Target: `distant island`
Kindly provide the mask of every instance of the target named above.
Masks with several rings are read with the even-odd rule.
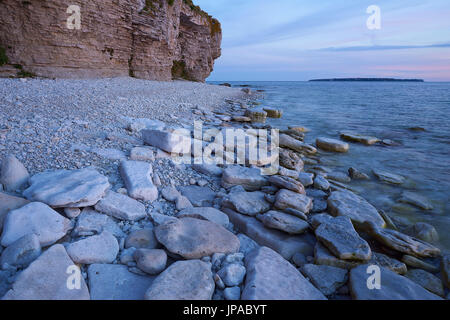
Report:
[[[424,80],[422,79],[404,79],[384,78],[335,78],[331,79],[317,79],[309,80],[310,82],[323,81],[327,81],[331,82],[334,81],[339,82],[337,81],[348,82],[354,82],[358,81],[365,82],[413,82],[424,82]]]

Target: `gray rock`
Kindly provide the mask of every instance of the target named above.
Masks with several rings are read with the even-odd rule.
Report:
[[[450,255],[444,255],[442,258],[441,264],[442,276],[444,284],[448,287],[446,288],[450,288]]]
[[[114,264],[91,264],[88,269],[89,287],[92,300],[143,300],[146,291],[154,281],[155,277],[137,275],[128,271],[126,266]]]
[[[18,209],[10,211],[5,219],[3,232],[1,242],[2,246],[9,246],[14,242],[27,234],[34,233],[38,236],[40,244],[43,247],[49,246],[65,236],[72,226],[69,220],[59,214],[44,203],[36,202],[32,202]]]
[[[349,191],[334,191],[327,200],[330,213],[335,216],[346,216],[350,218],[357,228],[365,222],[369,222],[381,227],[385,227],[385,222],[378,212],[377,209],[361,197]]]
[[[38,259],[33,262],[23,271],[18,275],[11,289],[7,292],[3,298],[5,300],[90,300],[90,293],[82,276],[80,280],[80,289],[69,289],[70,273],[68,273],[68,267],[74,267],[74,262],[70,259],[62,245],[56,244],[44,252]]]
[[[2,159],[1,165],[0,176],[0,182],[5,190],[14,192],[14,191],[23,189],[27,186],[29,177],[29,173],[22,163],[13,155],[9,155]]]
[[[240,300],[241,294],[241,292],[240,287],[236,286],[235,287],[231,287],[227,288],[224,289],[224,296],[225,300]]]
[[[404,191],[401,195],[401,197],[397,200],[398,202],[407,203],[417,207],[424,210],[432,210],[433,206],[427,198],[422,195],[407,191]]]
[[[223,281],[224,283],[227,287],[231,287],[240,285],[243,281],[246,273],[246,269],[243,265],[234,263],[230,263],[232,264],[228,264],[218,271],[218,274]]]
[[[322,137],[320,137],[316,139],[316,146],[321,149],[327,151],[337,152],[344,153],[348,151],[349,149],[349,144],[345,142],[339,140],[328,138]]]
[[[303,172],[299,172],[298,175],[298,180],[302,183],[304,187],[307,187],[313,185],[313,179],[314,175],[310,173]]]
[[[305,195],[294,192],[286,189],[281,189],[276,195],[276,201],[274,205],[275,208],[282,210],[290,208],[297,210],[304,213],[308,213],[312,208],[313,204],[312,199]]]
[[[215,176],[219,177],[222,176],[223,170],[223,169],[215,165],[211,164],[193,164],[192,167],[194,170],[200,173],[211,176]]]
[[[76,170],[62,170],[39,173],[30,178],[30,187],[22,193],[29,200],[42,202],[56,208],[63,207],[86,207],[94,205],[103,197],[110,186],[108,179],[93,168],[87,168]]]
[[[433,243],[437,243],[439,240],[439,236],[436,230],[432,225],[426,223],[418,222],[420,223],[415,223],[412,227],[408,228],[406,232],[410,234],[412,236],[426,242]]]
[[[365,144],[366,145],[372,145],[380,141],[381,140],[375,137],[367,136],[355,133],[347,132],[343,133],[341,133],[340,137],[344,140],[352,142],[356,142]]]
[[[211,300],[215,286],[210,264],[197,260],[190,260],[188,261],[178,261],[173,264],[157,277],[153,283],[149,288],[145,295],[145,299],[150,300]]]
[[[363,261],[353,260],[342,260],[338,258],[334,255],[323,245],[319,242],[317,242],[314,248],[314,263],[320,265],[326,265],[345,269],[349,270],[363,263]]]
[[[153,222],[156,226],[163,224],[169,221],[176,221],[177,219],[178,218],[162,214],[153,211],[149,213],[149,215]]]
[[[158,247],[158,242],[154,234],[154,230],[152,229],[139,229],[141,230],[136,230],[132,232],[126,237],[125,242],[125,248],[132,248],[130,247],[138,248],[153,249]]]
[[[138,268],[146,273],[151,275],[155,275],[161,273],[165,269],[167,262],[167,255],[164,250],[156,249],[137,249],[134,254],[134,258],[137,264]]]
[[[183,218],[176,221],[166,223],[155,228],[155,235],[157,239],[166,249],[172,253],[177,254],[187,259],[199,259],[205,256],[209,256],[216,252],[227,253],[238,252],[240,244],[239,240],[235,235],[224,228],[212,222],[208,221],[191,218]]]
[[[404,255],[401,260],[409,267],[421,269],[426,270],[430,272],[435,273],[439,272],[439,267],[428,263],[412,256],[408,255]]]
[[[14,242],[5,249],[2,253],[0,259],[0,266],[13,266],[19,268],[25,268],[38,257],[41,253],[41,248],[40,244],[39,239],[35,234],[27,234]]]
[[[432,274],[423,270],[417,269],[411,269],[406,273],[406,277],[418,284],[429,291],[444,298],[445,294],[444,288],[440,279]]]
[[[227,215],[221,211],[212,207],[196,207],[194,208],[189,208],[182,211],[177,214],[178,218],[188,217],[206,220],[216,223],[226,228],[229,224],[229,219]]]
[[[247,274],[243,291],[241,296],[243,300],[326,300],[325,296],[303,277],[299,271],[281,256],[274,251],[266,247],[262,247],[252,251],[245,259]]]
[[[126,265],[127,265],[130,263],[134,263],[134,253],[137,249],[133,247],[132,247],[125,249],[121,252],[120,257],[120,263]]]
[[[155,201],[158,197],[158,191],[156,187],[153,183],[151,175],[153,174],[153,170],[151,164],[145,162],[139,161],[122,161],[120,167],[120,172],[123,180],[128,191],[130,197],[138,200],[149,201]]]
[[[266,246],[274,250],[284,257],[285,259],[290,260],[295,253],[300,252],[304,253],[306,255],[312,254],[315,240],[307,234],[292,236],[278,230],[266,228],[261,222],[254,218],[240,214],[230,209],[222,209],[229,217],[234,226],[241,232],[245,234],[260,245]]]
[[[139,202],[125,195],[120,194],[112,191],[108,191],[105,197],[101,200],[95,205],[95,209],[100,212],[104,213],[108,215],[116,218],[120,220],[135,221],[142,219],[147,216],[145,206]]]
[[[372,252],[372,258],[370,262],[371,264],[375,264],[381,267],[383,267],[402,275],[406,274],[407,270],[407,265],[406,267],[405,263],[401,262],[396,259],[392,258],[380,253],[374,252]]]
[[[238,165],[234,165],[236,166],[231,166],[225,169],[222,176],[222,186],[227,189],[237,185],[241,185],[248,191],[254,191],[258,190],[263,186],[265,186],[269,184],[267,180],[261,173],[259,169],[253,168],[248,168]]]
[[[304,213],[298,210],[291,208],[287,208],[283,210],[283,212],[288,214],[299,218],[305,221],[309,220],[308,219],[307,215]]]
[[[372,170],[373,174],[381,181],[392,184],[397,184],[395,185],[402,184],[405,182],[405,177],[395,174],[387,172],[382,170],[381,170],[376,169]]]
[[[112,263],[117,257],[119,250],[119,245],[116,238],[112,234],[107,231],[103,231],[101,234],[89,237],[69,244],[66,249],[68,254],[75,263],[85,264],[104,263]]]
[[[164,131],[160,130],[141,130],[143,141],[148,145],[153,146],[163,150],[169,153],[179,153],[186,149],[187,146],[191,147],[191,140],[189,137],[173,132]]]
[[[300,153],[311,154],[315,154],[317,151],[317,149],[310,145],[294,138],[286,134],[280,134],[279,137],[279,146],[285,148],[287,148]]]
[[[77,220],[76,226],[72,232],[72,235],[76,237],[89,236],[96,234],[99,234],[104,231],[108,231],[115,236],[119,238],[124,236],[123,232],[114,221],[112,218],[104,214],[102,214],[90,208],[84,208],[81,213]]]
[[[305,189],[303,185],[298,181],[292,178],[284,176],[279,176],[273,175],[275,176],[270,176],[268,179],[269,182],[278,187],[283,189],[287,189],[301,194],[305,194]]]
[[[323,265],[306,264],[302,267],[301,271],[314,285],[317,288],[326,296],[333,294],[338,289],[346,283],[348,279],[347,270],[335,267]]]
[[[257,217],[266,227],[276,229],[285,232],[289,234],[301,234],[307,231],[310,225],[305,221],[297,217],[281,212],[272,210],[262,215],[258,215]]]
[[[237,236],[240,242],[240,247],[239,252],[244,254],[245,255],[246,255],[251,251],[254,249],[259,247],[259,245],[253,240],[244,234],[240,233]]]
[[[371,178],[366,174],[353,167],[352,167],[348,169],[349,177],[350,175],[351,179],[358,180],[367,180]]]
[[[80,208],[64,208],[64,214],[67,218],[72,219],[76,218],[77,217],[81,214],[81,212]]]
[[[162,189],[161,192],[162,197],[168,201],[173,202],[175,202],[177,198],[178,198],[182,195],[181,194],[176,188],[171,186],[167,186]]]
[[[369,265],[361,265],[351,270],[349,281],[351,294],[354,299],[359,300],[432,300],[441,299],[441,298],[429,292],[425,289],[409,279],[385,268],[380,268],[381,272],[380,277],[381,281],[381,285],[380,289],[369,289],[368,284],[369,278],[371,274],[367,273]]]
[[[280,166],[289,169],[296,171],[300,174],[304,167],[304,163],[300,156],[295,152],[287,149],[280,149],[279,154],[279,160]],[[306,186],[307,186],[304,182],[299,179],[305,187]]]
[[[235,192],[231,193],[224,198],[222,202],[222,206],[238,211],[239,213],[251,216],[266,212],[271,209],[270,203],[265,200],[265,194],[260,191],[255,191],[253,192]]]
[[[301,253],[298,252],[294,254],[292,258],[292,262],[298,267],[301,267],[307,263],[307,260],[305,255]]]
[[[347,173],[335,171],[331,172],[325,173],[325,177],[330,180],[336,181],[344,183],[348,183],[351,182],[351,178],[350,177]]]
[[[344,260],[359,260],[366,261],[371,259],[371,250],[369,245],[365,240],[361,238],[355,230],[349,218],[341,216],[342,217],[331,218],[330,221],[323,222],[316,228],[315,233],[316,237],[323,244],[338,258]]]
[[[141,130],[148,129],[159,130],[163,130],[165,126],[165,123],[161,121],[153,119],[141,118],[135,119],[127,118],[128,122],[129,122],[127,128],[129,131],[134,132],[140,132]]]
[[[1,192],[0,193],[0,230],[4,229],[3,228],[3,223],[6,216],[11,210],[17,209],[29,203],[29,201],[23,198],[17,197]]]
[[[131,149],[130,154],[130,159],[136,161],[154,161],[155,159],[154,151],[152,148],[144,147],[135,147]]]
[[[179,210],[183,210],[188,208],[192,208],[193,206],[187,197],[183,196],[181,196],[176,199],[176,209]]]
[[[317,175],[314,180],[314,188],[325,191],[329,190],[330,186],[330,183],[321,175]]]
[[[183,186],[179,188],[182,195],[186,197],[190,201],[193,206],[198,207],[209,207],[213,205],[214,200],[217,194],[208,187],[203,187],[192,185],[190,186]]]

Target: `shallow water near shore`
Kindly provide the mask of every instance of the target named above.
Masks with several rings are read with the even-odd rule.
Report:
[[[254,90],[264,90],[260,105],[284,110],[282,119],[268,119],[268,123],[276,127],[284,128],[290,125],[304,126],[311,130],[306,135],[305,141],[314,145],[316,137],[323,136],[339,139],[339,132],[349,131],[397,142],[399,146],[384,146],[380,144],[369,146],[350,142],[350,151],[345,154],[333,154],[320,151],[321,165],[337,171],[345,172],[352,166],[366,173],[372,178],[368,181],[352,181],[349,185],[375,206],[398,218],[406,219],[410,222],[426,222],[432,224],[437,229],[440,239],[439,246],[445,251],[450,251],[450,116],[450,83],[414,83],[370,82],[366,83],[350,82],[338,83],[312,82],[230,82],[233,86],[248,85]],[[433,206],[433,210],[425,211],[397,201],[405,189],[422,195],[429,199]],[[405,183],[400,186],[391,185],[378,181],[372,174],[372,169],[378,169],[401,175],[407,178]],[[412,131],[410,127],[422,127],[426,131]]]

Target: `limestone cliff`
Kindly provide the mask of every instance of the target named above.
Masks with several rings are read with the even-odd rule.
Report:
[[[221,54],[220,46],[222,37],[220,23],[193,4],[191,0],[69,0],[0,0],[0,55],[3,50],[0,63],[7,67],[15,66],[20,72],[27,72],[46,77],[78,78],[128,76],[156,80],[168,80],[179,78],[196,81],[204,81],[212,71],[214,62]],[[67,22],[73,11],[66,12],[71,5],[78,5],[80,9],[80,28],[68,28]]]

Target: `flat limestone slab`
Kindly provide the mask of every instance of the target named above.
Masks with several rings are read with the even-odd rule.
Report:
[[[90,287],[91,300],[143,300],[145,293],[154,281],[155,277],[151,276],[142,276],[128,271],[128,267],[124,265],[112,264],[93,264],[88,267],[89,289]]]
[[[134,199],[146,201],[155,201],[158,197],[158,191],[156,187],[153,183],[151,175],[152,175],[153,171],[151,164],[145,162],[139,161],[122,161],[120,167],[120,172],[123,179],[128,192],[129,196]]]
[[[241,298],[243,300],[326,300],[326,297],[307,280],[303,276],[296,268],[281,256],[270,248],[265,247],[261,247],[250,252],[245,259],[245,264],[247,271],[245,283]]]
[[[117,193],[112,191],[108,191],[105,197],[96,204],[95,207],[96,210],[121,220],[136,221],[146,217],[146,211],[145,206],[141,203],[125,195]]]

